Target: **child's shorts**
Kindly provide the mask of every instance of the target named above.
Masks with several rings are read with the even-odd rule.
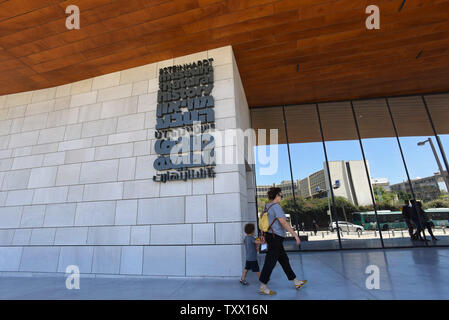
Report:
[[[245,268],[246,270],[250,270],[254,272],[258,272],[260,271],[259,268],[258,261],[246,261]]]

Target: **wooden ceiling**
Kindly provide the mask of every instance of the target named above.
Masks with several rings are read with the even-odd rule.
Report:
[[[233,46],[249,105],[253,107],[272,105],[331,101],[382,96],[449,91],[449,0],[276,0],[65,0],[0,0],[0,95],[55,86],[162,60],[228,45]],[[81,30],[67,30],[65,26],[65,7],[73,4],[79,6],[81,13]],[[372,4],[378,5],[381,13],[381,30],[367,30],[365,26],[365,8]]]
[[[325,141],[358,140],[356,127],[350,101],[297,105],[289,105],[284,108],[289,143],[300,143],[321,142],[320,122],[318,120],[317,105],[319,112]],[[417,136],[432,137],[434,134],[421,96],[407,96],[388,99],[391,112],[399,137]],[[395,137],[395,132],[385,99],[374,99],[354,100],[353,104],[361,139]],[[251,108],[252,127],[257,130],[266,129],[265,141],[258,136],[257,145],[276,144],[276,140],[272,141],[269,135],[269,129],[277,129],[277,144],[283,144],[287,142],[282,108],[275,106],[269,107]],[[449,94],[435,94],[433,95],[425,95],[425,100],[438,135],[449,134]]]

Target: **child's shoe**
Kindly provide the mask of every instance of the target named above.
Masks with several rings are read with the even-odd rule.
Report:
[[[249,283],[245,280],[240,279],[240,283],[243,285],[249,285]]]

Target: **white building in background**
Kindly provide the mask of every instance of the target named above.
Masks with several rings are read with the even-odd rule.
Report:
[[[386,191],[391,191],[390,183],[388,179],[389,178],[371,178],[371,182],[373,187],[380,187],[384,189]]]
[[[334,187],[334,196],[341,196],[347,199],[355,205],[359,206],[372,204],[372,200],[370,190],[372,188],[371,181],[367,179],[365,168],[364,164],[362,160],[352,160],[348,161],[330,161],[329,164],[332,182],[332,186]],[[368,171],[369,173],[369,165],[367,160]],[[329,185],[326,178],[326,185]]]
[[[415,195],[419,199],[425,201],[430,201],[436,199],[443,193],[447,192],[445,184],[442,176],[440,172],[435,172],[433,176],[426,177],[422,178],[418,177],[411,180]],[[396,192],[403,192],[411,194],[411,190],[410,185],[408,181],[403,181],[403,182],[391,185],[391,189]],[[446,171],[443,173],[447,175]]]
[[[372,202],[370,191],[370,187],[372,188],[371,182],[368,182],[364,165],[362,160],[355,160],[345,161],[329,161],[330,174],[332,181],[332,185],[335,196],[340,196],[345,198],[356,206],[365,205],[370,205]],[[300,183],[300,195],[305,198],[324,196],[329,193],[329,183],[326,168],[326,163],[323,163],[324,169],[316,172],[301,180]],[[369,172],[369,164],[367,160],[368,170]]]

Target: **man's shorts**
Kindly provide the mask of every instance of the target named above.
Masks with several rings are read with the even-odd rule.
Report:
[[[250,270],[254,272],[258,272],[260,271],[259,268],[258,261],[246,261],[245,268],[246,270]]]

